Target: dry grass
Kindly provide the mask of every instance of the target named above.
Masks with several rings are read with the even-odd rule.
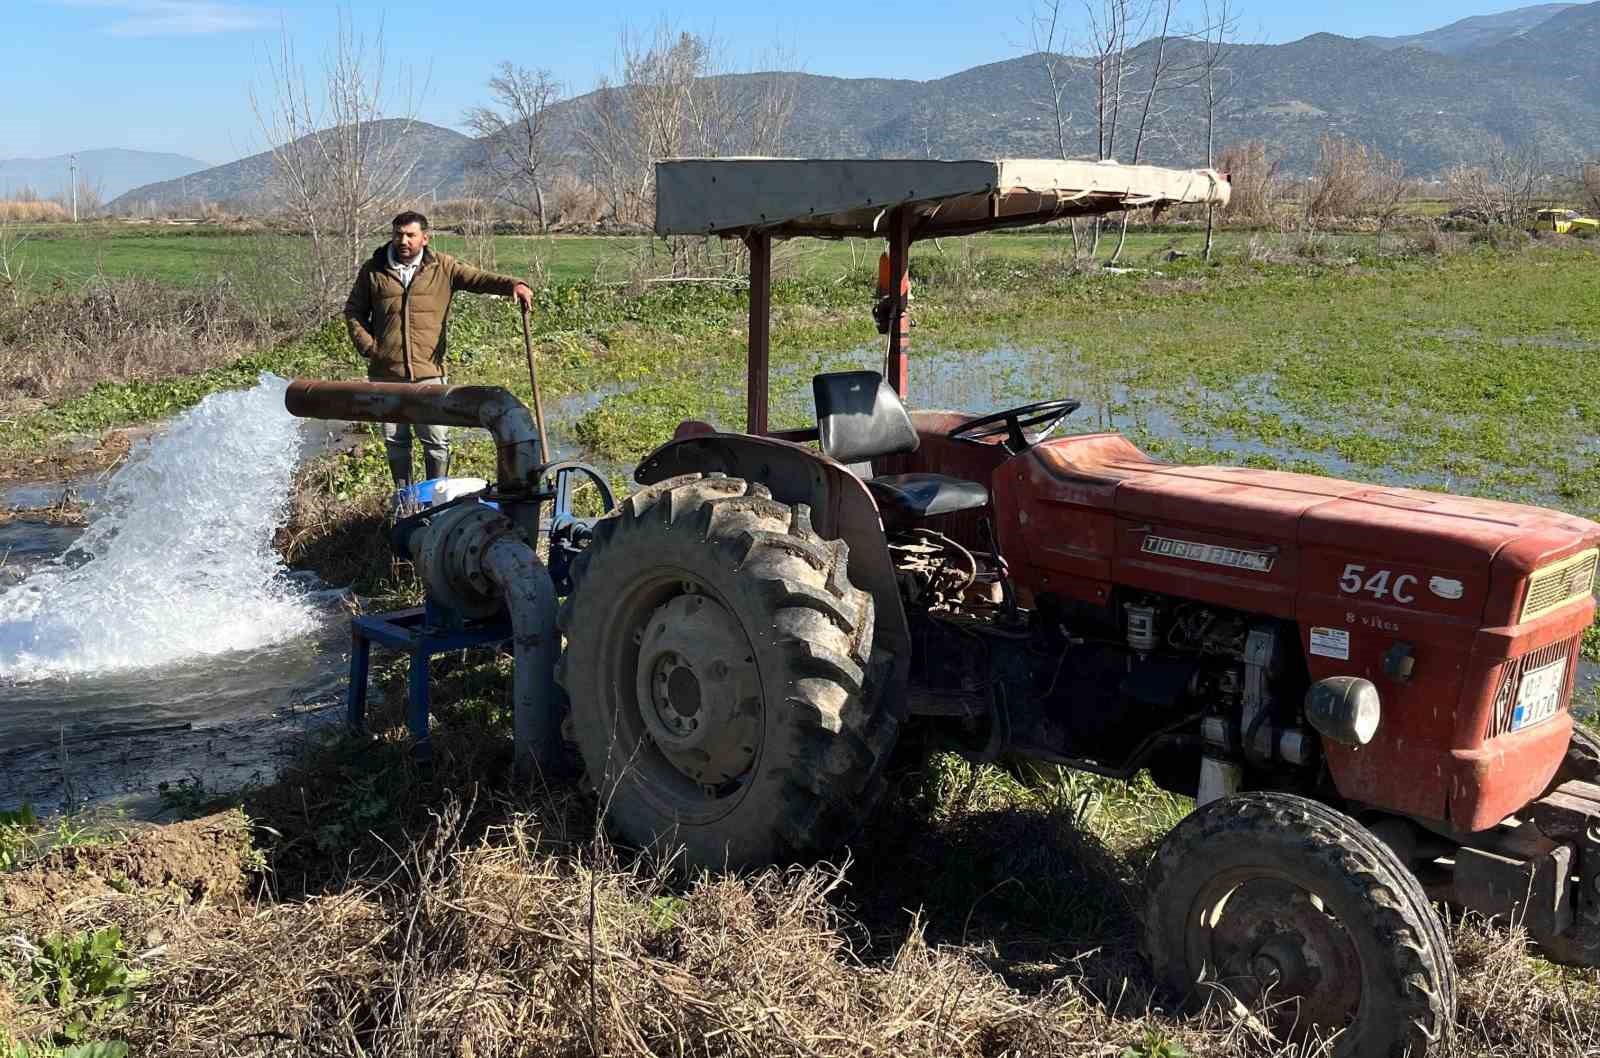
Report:
[[[387,510],[387,495],[379,490],[347,491],[341,488],[341,478],[361,456],[360,449],[304,462],[295,473],[286,521],[277,531],[273,546],[291,568],[315,572],[325,583],[341,585],[365,585],[392,573],[397,561],[388,548],[372,546],[381,541]]]
[[[58,202],[33,198],[20,200],[0,200],[0,222],[17,222],[22,223],[45,222],[63,222],[71,220],[71,211]]]
[[[83,392],[100,382],[168,379],[232,362],[278,336],[271,324],[249,308],[233,281],[223,278],[197,289],[182,289],[142,279],[96,280],[80,290],[62,290],[0,303],[0,412],[55,403]]]
[[[178,904],[137,892],[77,900],[63,913],[70,928],[117,924],[144,949],[136,961],[152,975],[136,1003],[105,1028],[128,1041],[136,1055],[580,1055],[765,1057],[770,1055],[1041,1056],[1190,1054],[1223,1058],[1304,1053],[1264,1043],[1244,1023],[1216,1008],[1187,1019],[1166,1014],[1132,952],[1121,953],[1130,973],[1119,982],[1100,982],[1069,949],[1021,974],[986,936],[941,942],[915,904],[901,909],[894,925],[859,915],[859,869],[824,866],[679,883],[659,864],[626,861],[584,824],[591,802],[555,796],[534,805],[484,807],[446,800],[424,834],[386,855],[386,869],[313,895],[275,899],[266,885],[254,900]],[[1463,977],[1457,1040],[1443,1055],[1533,1057],[1590,1054],[1600,1041],[1600,1003],[1593,981],[1566,978],[1524,957],[1521,937],[1469,920],[1452,928]],[[25,1008],[13,1016],[14,1027],[38,1031],[43,1012]]]

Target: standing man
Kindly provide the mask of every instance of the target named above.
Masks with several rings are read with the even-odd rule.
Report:
[[[368,380],[440,385],[446,382],[446,338],[448,314],[453,293],[458,290],[515,297],[524,310],[532,305],[532,289],[521,280],[480,270],[429,248],[428,219],[418,212],[406,211],[394,217],[391,240],[380,247],[361,267],[344,310],[349,335],[358,353],[368,361]],[[388,461],[397,489],[410,486],[412,425],[387,423],[383,427]],[[427,479],[447,476],[449,468],[448,427],[418,424],[415,428],[423,451]]]

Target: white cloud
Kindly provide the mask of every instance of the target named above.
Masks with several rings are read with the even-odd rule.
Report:
[[[271,23],[266,11],[242,5],[204,0],[56,0],[64,6],[103,9],[122,13],[120,17],[101,26],[102,31],[116,36],[141,37],[212,34],[261,28]]]

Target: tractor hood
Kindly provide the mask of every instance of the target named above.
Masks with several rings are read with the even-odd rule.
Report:
[[[1115,492],[1114,509],[1123,517],[1185,524],[1225,534],[1241,534],[1304,547],[1348,548],[1379,537],[1385,541],[1384,553],[1397,560],[1456,567],[1485,566],[1508,545],[1537,539],[1541,553],[1569,550],[1600,531],[1600,525],[1556,511],[1517,504],[1402,488],[1383,487],[1309,475],[1259,469],[1210,466],[1166,466],[1146,463],[1125,478]]]
[[[1026,474],[1039,490],[1062,500],[1113,511],[1123,530],[1172,536],[1171,530],[1189,530],[1187,540],[1296,558],[1293,564],[1278,559],[1271,580],[1292,591],[1294,565],[1309,575],[1311,566],[1340,557],[1365,567],[1414,570],[1425,585],[1432,574],[1467,582],[1466,598],[1433,600],[1456,613],[1515,593],[1528,573],[1600,544],[1600,525],[1555,510],[1398,487],[1385,487],[1310,475],[1241,467],[1167,465],[1154,461],[1117,433],[1063,438],[1040,445],[1010,462],[1031,463]],[[1125,554],[1121,540],[1112,550]]]

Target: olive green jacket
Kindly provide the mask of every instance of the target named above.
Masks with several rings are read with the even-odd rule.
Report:
[[[519,280],[481,270],[425,246],[422,261],[409,286],[405,286],[388,264],[389,243],[385,243],[362,265],[343,311],[351,341],[368,363],[368,378],[373,381],[412,382],[445,376],[447,320],[453,293],[458,290],[511,296]]]

